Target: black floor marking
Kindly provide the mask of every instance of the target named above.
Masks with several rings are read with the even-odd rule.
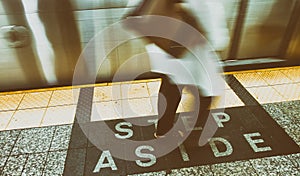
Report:
[[[115,126],[124,120],[114,120],[103,122],[88,122],[91,112],[93,92],[93,88],[87,88],[81,89],[76,114],[76,121],[73,126],[71,139],[64,172],[64,175],[123,175],[166,170],[178,168],[243,160],[272,156],[285,155],[300,152],[299,147],[285,132],[269,115],[259,104],[241,85],[234,77],[229,75],[227,78],[228,83],[240,98],[244,102],[246,106],[241,107],[227,108],[224,113],[231,118],[227,121],[222,123],[225,127],[220,127],[214,136],[215,139],[219,139],[215,143],[215,151],[212,150],[214,144],[208,144],[202,147],[197,146],[200,134],[200,131],[193,131],[183,144],[189,160],[183,159],[179,147],[162,157],[157,158],[153,165],[145,167],[139,166],[136,161],[130,161],[114,157],[113,150],[110,151],[111,146],[118,146],[118,150],[124,153],[124,156],[136,154],[135,149],[128,146],[120,139],[116,143],[114,133],[125,135],[115,130]],[[157,118],[153,116],[151,117],[145,117],[133,118],[128,121],[133,123],[132,129],[133,135],[129,140],[142,141],[153,139],[154,125],[144,126],[138,126],[133,124],[147,123],[149,119],[151,120]],[[78,122],[87,122],[91,127],[90,131],[93,132],[99,130],[98,138],[102,145],[101,150],[94,146],[95,143],[87,139]],[[101,164],[101,169],[97,169],[96,165],[101,157],[107,151],[111,152],[113,164],[106,158]],[[155,151],[150,151],[144,150],[145,154],[155,155]],[[110,127],[109,131],[100,129],[105,125]],[[112,164],[116,166],[117,170],[113,170]],[[213,110],[213,113],[218,113],[220,110]],[[141,162],[150,162],[151,158]],[[233,152],[227,152],[231,147]],[[154,148],[154,150],[161,150],[161,148]],[[137,156],[137,160],[143,159]],[[265,149],[264,152],[259,150]]]
[[[230,87],[241,100],[246,106],[250,106],[254,105],[257,106],[261,105],[259,103],[246,89],[233,75],[226,75],[225,77],[226,81]]]

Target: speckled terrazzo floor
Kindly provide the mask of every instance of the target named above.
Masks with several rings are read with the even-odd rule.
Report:
[[[38,128],[26,129],[22,130],[6,131],[0,133],[0,145],[1,151],[0,155],[1,165],[0,164],[1,175],[59,175],[63,172],[65,159],[67,154],[68,144],[70,138],[70,134],[72,126],[70,125],[64,125],[66,126],[61,126]]]

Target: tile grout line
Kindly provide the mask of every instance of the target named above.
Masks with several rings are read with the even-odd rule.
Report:
[[[159,97],[157,96],[146,96],[148,97],[144,96],[140,96],[142,97],[138,97],[124,98],[117,99],[105,100],[101,101],[103,100],[98,100],[92,101],[95,103],[106,102],[117,101],[128,100],[143,99],[153,97]]]
[[[28,163],[29,158],[29,154],[24,154],[26,155],[26,159],[22,170],[21,172],[21,176],[23,172],[24,172],[26,164]]]
[[[22,129],[18,128],[14,129],[4,130],[0,131],[0,133],[3,132],[7,132],[17,130],[28,130],[38,128],[42,128],[53,127],[60,126],[71,125],[74,123],[67,123],[69,124],[64,124],[54,125],[50,125],[38,127],[26,127]]]
[[[292,81],[292,83],[296,84],[299,83],[300,83],[300,81],[294,80],[295,79],[289,76],[289,75],[284,72],[283,73],[281,69],[280,72]],[[300,72],[300,71],[299,70],[299,72]]]
[[[8,130],[7,129],[12,120],[18,109],[26,94],[24,92],[24,94],[18,104],[16,108],[15,108],[13,113],[10,119],[4,129],[4,130]]]
[[[287,73],[282,72],[282,70],[279,70],[281,74],[282,73],[284,75],[290,80],[294,83],[294,81],[291,77],[286,74]]]
[[[246,87],[244,88],[248,91],[247,89],[249,88],[250,89],[268,88],[270,88],[274,91],[279,95],[280,95],[282,99],[281,98],[280,102],[290,101],[292,100],[288,100],[291,98],[286,98],[284,94],[283,94],[274,87],[278,86],[289,85],[294,85],[298,83],[282,83],[280,84],[270,84],[263,86],[250,87]],[[274,101],[268,103],[276,103],[277,101],[272,102]],[[296,99],[299,100],[299,99],[300,98]],[[291,101],[296,101],[294,100],[293,100]],[[261,104],[266,104],[264,103],[263,103]]]
[[[69,105],[65,104],[67,105],[61,105],[46,107],[39,107],[29,108],[23,109],[19,109],[20,111],[29,110],[38,110],[50,108],[56,108],[63,107],[67,107],[77,105],[75,104],[67,104]],[[9,111],[0,111],[0,113],[5,112],[12,112],[12,110],[7,110]],[[15,111],[14,109],[13,116],[15,112]],[[37,126],[40,127],[44,127],[42,126]],[[4,131],[7,129],[5,128],[6,129],[2,131]],[[65,124],[60,124],[63,125]],[[30,128],[32,127],[27,127]]]
[[[122,99],[123,95],[122,91],[123,93],[122,89],[122,85],[120,83],[120,95],[121,99],[119,100],[111,100],[114,101],[120,101],[121,110],[121,114],[117,114],[120,115],[122,116],[120,117],[124,116],[123,107]],[[113,97],[113,89],[112,91],[112,99]],[[92,106],[91,108],[93,108]]]
[[[43,176],[47,165],[47,161],[49,156],[49,152],[48,151],[45,157],[45,160],[43,164],[43,168],[41,172]]]
[[[151,97],[150,89],[148,83],[149,82],[146,82],[147,90],[149,96],[147,97]],[[162,80],[158,81],[161,82],[161,81]]]
[[[21,134],[22,130],[16,129],[18,130],[10,130],[10,132],[13,131],[19,131],[19,132],[14,142],[13,146],[12,146],[10,151],[8,155],[7,154],[7,159],[3,167],[2,174],[4,170],[4,169],[7,164],[10,157],[15,155],[12,155],[13,149],[14,149],[19,138]]]
[[[281,100],[286,101],[287,101],[287,98],[285,96],[272,86],[270,86],[273,90],[279,94],[283,99]]]
[[[259,175],[258,171],[254,165],[255,164],[250,161],[255,159],[250,159],[247,161],[251,164],[250,165],[254,170],[257,175]],[[261,159],[262,159],[262,158],[261,157]]]
[[[19,109],[16,110],[34,110],[46,108],[54,108],[59,107],[70,106],[77,105],[75,104],[62,104],[58,105],[48,106],[34,107]],[[0,111],[1,112],[5,112],[16,111],[14,110],[2,110],[4,111]],[[98,101],[96,102],[100,102],[102,101]],[[106,102],[105,100],[104,102]]]
[[[281,100],[279,101],[286,101],[286,99],[283,94],[282,94],[277,90],[273,87],[275,85],[269,85],[266,87],[270,88],[274,91],[280,96],[282,97],[279,97],[283,99]],[[276,103],[276,101],[272,100],[274,101],[270,102],[271,103]],[[247,88],[246,90],[248,91]],[[261,103],[264,104],[266,103]],[[257,101],[258,101],[258,100],[257,99]]]
[[[38,127],[41,127],[43,122],[48,108],[52,97],[54,92],[55,91],[52,91],[47,104],[45,108],[45,112],[44,110],[42,118]]]
[[[47,161],[49,157],[52,144],[54,140],[55,135],[57,130],[57,126],[54,126],[55,130],[54,130],[52,138],[50,144],[49,149],[46,153],[47,153],[45,160],[45,162],[43,166],[42,172],[43,176],[47,165]],[[44,153],[46,152],[42,152]]]
[[[269,85],[267,86],[281,85],[289,84],[293,83],[293,81],[290,77],[285,74],[280,70],[278,70],[278,72],[285,76],[289,81],[287,82],[289,83],[283,83],[285,82],[281,83],[270,84],[267,79],[263,76],[262,76],[258,73],[261,78],[262,79]]]
[[[266,87],[281,86],[286,85],[299,84],[300,82],[298,83],[290,82],[292,83],[287,83],[273,84],[264,85],[250,86],[246,86],[242,85],[243,87],[247,89],[250,88],[255,88]]]
[[[57,149],[59,150],[47,151],[38,152],[30,153],[26,153],[18,154],[8,155],[11,156],[15,156],[24,155],[28,155],[39,154],[37,155],[46,153],[51,152],[62,152],[68,150],[66,149]],[[79,148],[74,148],[77,149],[81,149]]]

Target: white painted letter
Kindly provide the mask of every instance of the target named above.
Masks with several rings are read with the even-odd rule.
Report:
[[[146,122],[151,123],[153,123],[155,125],[155,129],[157,129],[157,127],[158,119],[150,119]]]
[[[106,168],[110,167],[113,170],[117,170],[117,167],[113,159],[109,150],[105,150],[107,151],[103,151],[97,164],[95,168],[94,169],[93,173],[97,173],[100,172],[101,167],[102,168]],[[105,158],[107,158],[108,163],[104,163]]]
[[[244,136],[245,138],[252,148],[256,153],[259,152],[271,151],[272,150],[271,147],[259,147],[255,144],[259,143],[263,143],[264,141],[263,139],[259,139],[253,140],[252,137],[261,136],[261,134],[257,132],[257,133],[244,134]]]
[[[120,139],[127,139],[133,136],[133,132],[132,129],[125,128],[121,128],[121,126],[125,126],[132,127],[132,124],[128,122],[121,122],[117,124],[116,124],[115,128],[117,131],[126,133],[128,134],[123,136],[119,134],[115,134],[115,138],[116,137]]]
[[[227,114],[223,112],[219,112],[215,113],[212,113],[212,115],[217,123],[218,125],[218,127],[224,127],[223,123],[221,122],[228,122],[230,120],[230,116]],[[220,118],[221,117],[223,118]]]
[[[181,118],[183,122],[184,126],[187,131],[189,131],[193,130],[193,120],[192,122],[193,118],[194,117],[188,116],[181,116]]]
[[[233,149],[230,143],[230,142],[223,138],[219,137],[215,138],[212,138],[209,142],[210,145],[213,152],[215,156],[215,157],[219,157],[228,156],[232,154],[233,153]],[[223,143],[226,147],[226,151],[222,152],[219,151],[215,143],[215,141],[218,141]]]
[[[184,161],[190,161],[189,156],[186,151],[185,146],[183,144],[179,145],[180,152],[183,160]]]
[[[151,160],[148,162],[143,162],[140,160],[136,160],[136,164],[142,167],[149,167],[155,164],[156,162],[156,157],[154,155],[150,154],[143,153],[140,151],[145,150],[154,151],[154,148],[150,146],[140,146],[136,148],[135,153],[138,157],[149,159]]]

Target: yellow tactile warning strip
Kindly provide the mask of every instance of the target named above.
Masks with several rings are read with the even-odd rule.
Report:
[[[26,93],[23,98],[21,102],[18,107],[18,109],[23,109],[36,108],[47,107],[47,106],[52,95],[53,91],[42,91],[44,92],[40,92]]]
[[[300,67],[290,67],[286,68],[276,69],[271,69],[255,70],[244,72],[238,72],[233,74],[239,81],[256,100],[261,104],[285,101],[298,100],[300,99]]]
[[[10,92],[4,92],[0,93],[0,130],[18,129],[56,125],[69,124],[73,123],[80,88],[89,87],[95,87],[94,91],[93,104],[94,113],[101,113],[101,118],[92,115],[93,121],[141,116],[153,115],[157,114],[157,99],[160,83],[160,79],[150,79],[148,80],[143,80],[114,83],[105,83],[76,86],[29,90]],[[255,99],[261,104],[285,101],[300,100],[300,67],[286,67],[288,68],[255,70],[232,73]],[[244,104],[231,88],[226,84],[224,92],[224,96],[220,97],[219,100],[212,104],[211,109],[244,106]],[[190,110],[193,101],[188,90],[183,89],[183,96],[177,111],[182,112]]]
[[[262,69],[254,70],[248,70],[236,71],[224,72],[225,75],[229,75],[241,73],[249,73],[259,71],[278,71],[278,70],[282,71],[287,70],[291,70],[295,69],[296,70],[300,69],[300,66],[293,66],[289,67],[285,67],[271,68]]]

